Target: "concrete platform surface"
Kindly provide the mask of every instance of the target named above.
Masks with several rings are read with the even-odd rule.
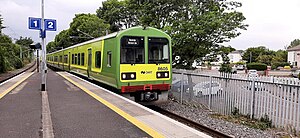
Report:
[[[91,137],[123,137],[138,138],[155,137],[188,138],[211,137],[207,135],[183,124],[160,114],[132,101],[84,80],[66,72],[54,72],[49,70],[47,76],[47,91],[40,92],[41,80],[41,74],[28,72],[22,74],[1,84],[0,85],[0,137],[42,137],[46,138],[59,137],[70,137],[74,138]]]
[[[36,138],[40,137],[41,127],[42,129],[41,120],[41,95],[39,89],[40,84],[39,82],[40,78],[38,74],[24,73],[10,80],[4,84],[0,86],[0,102],[0,137],[7,138],[19,138],[24,137],[31,138]],[[30,76],[32,76],[28,80],[24,80]]]
[[[151,136],[156,137],[185,138],[190,138],[211,137],[205,134],[183,124],[160,114],[145,107],[121,96],[111,92],[96,85],[81,79],[71,74],[64,72],[57,73],[62,76],[75,85],[96,99],[100,102],[104,104],[143,130]]]
[[[72,84],[68,81],[64,79],[53,71],[49,71],[47,81],[47,89],[50,107],[52,121],[54,132],[54,137],[70,137],[74,138],[76,137],[80,138],[87,137],[105,137],[109,138],[116,137],[130,137],[134,138],[149,137],[149,135],[114,112],[107,107],[90,96],[77,87]]]

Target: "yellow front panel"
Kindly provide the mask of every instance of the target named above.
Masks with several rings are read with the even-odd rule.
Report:
[[[157,79],[156,76],[156,72],[164,72],[169,71],[169,75],[170,73],[170,64],[158,64],[160,65],[152,64],[132,64],[134,65],[128,64],[120,64],[120,75],[121,77],[121,73],[134,72],[136,72],[136,80],[122,80],[120,77],[120,81],[123,82],[127,82],[144,81],[162,80],[168,80],[170,79],[170,75],[168,78],[161,78]]]

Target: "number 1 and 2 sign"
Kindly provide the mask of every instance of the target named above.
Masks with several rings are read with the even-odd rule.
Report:
[[[29,17],[29,29],[41,30],[41,20],[42,20],[41,18],[37,18]],[[52,31],[56,31],[57,27],[56,29],[56,20],[52,19],[44,19],[45,29],[45,30]]]

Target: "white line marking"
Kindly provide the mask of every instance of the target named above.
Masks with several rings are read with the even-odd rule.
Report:
[[[1,86],[13,79],[14,79],[24,74],[25,72],[22,73],[14,77],[7,80],[0,84],[0,86]]]
[[[53,128],[52,124],[51,115],[49,104],[47,92],[46,91],[42,91],[42,126],[43,134],[43,138],[54,138]]]

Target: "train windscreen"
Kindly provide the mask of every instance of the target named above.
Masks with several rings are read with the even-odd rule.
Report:
[[[151,64],[156,63],[154,64],[163,63],[170,63],[169,54],[169,43],[168,39],[164,38],[153,38],[149,37],[148,40],[148,49],[149,63]]]
[[[144,49],[145,49],[144,42],[144,38],[142,37],[124,36],[121,40],[121,49],[120,53],[121,57],[121,64],[141,64],[145,63],[144,56],[145,58]]]

